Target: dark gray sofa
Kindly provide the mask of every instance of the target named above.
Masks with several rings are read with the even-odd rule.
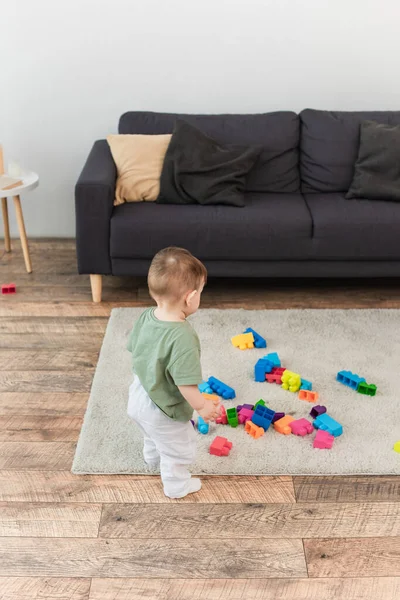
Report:
[[[161,248],[174,244],[187,248],[206,264],[210,276],[271,277],[375,277],[400,275],[400,203],[368,200],[346,200],[345,195],[350,185],[358,152],[360,123],[366,119],[388,124],[400,124],[400,112],[334,112],[307,109],[300,113],[280,112],[252,115],[182,115],[146,112],[127,112],[120,118],[119,133],[160,134],[171,133],[177,117],[182,117],[220,142],[263,146],[260,158],[248,178],[245,207],[186,205],[159,205],[155,203],[128,203],[114,208],[116,169],[106,140],[95,142],[77,183],[75,192],[78,272],[91,275],[93,297],[96,302],[101,300],[101,274],[146,275],[152,257]]]

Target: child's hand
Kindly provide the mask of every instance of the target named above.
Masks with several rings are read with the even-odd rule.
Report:
[[[216,418],[220,415],[220,411],[219,404],[215,405],[213,401],[207,400],[205,400],[205,403],[203,408],[199,410],[198,409],[198,414],[203,418],[205,422],[207,422]]]

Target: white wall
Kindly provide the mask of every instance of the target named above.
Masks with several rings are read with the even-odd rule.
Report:
[[[126,110],[142,110],[194,112],[262,112],[280,109],[300,110],[306,107],[337,109],[400,109],[399,61],[400,57],[400,0],[215,0],[20,0],[2,0],[1,5],[0,138],[9,159],[17,160],[40,173],[41,186],[22,200],[29,236],[74,236],[74,185],[93,141],[115,131],[119,115]],[[16,234],[15,221],[12,217],[12,233]]]

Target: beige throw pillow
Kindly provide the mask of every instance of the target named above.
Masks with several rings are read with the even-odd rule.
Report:
[[[116,184],[116,194],[114,205],[119,205],[125,202],[155,201],[159,195],[160,189],[160,178],[164,159],[172,134],[158,135],[142,135],[109,135],[107,139],[113,158],[117,168],[118,176]]]

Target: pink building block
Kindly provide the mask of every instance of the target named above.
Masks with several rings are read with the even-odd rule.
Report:
[[[266,374],[265,378],[268,383],[275,383],[280,384],[282,383],[281,374],[277,373],[269,373],[271,374]]]
[[[320,429],[318,430],[317,431],[316,436],[314,440],[313,445],[314,448],[323,449],[331,449],[333,445],[334,439],[335,439],[333,435],[332,435],[326,431]]]
[[[218,424],[222,424],[227,425],[228,423],[227,419],[226,410],[224,406],[222,405],[220,405],[220,416],[215,419],[215,423]]]
[[[233,445],[232,442],[228,441],[227,438],[217,436],[213,441],[211,445],[209,450],[210,454],[217,456],[228,456]]]
[[[306,419],[304,418],[300,418],[302,419],[295,420],[289,423],[289,427],[291,428],[293,434],[300,436],[304,436],[311,433],[314,429],[312,424]]]
[[[238,416],[239,425],[240,424],[244,424],[246,421],[251,420],[254,413],[254,412],[255,411],[244,408],[243,408],[239,411]]]

